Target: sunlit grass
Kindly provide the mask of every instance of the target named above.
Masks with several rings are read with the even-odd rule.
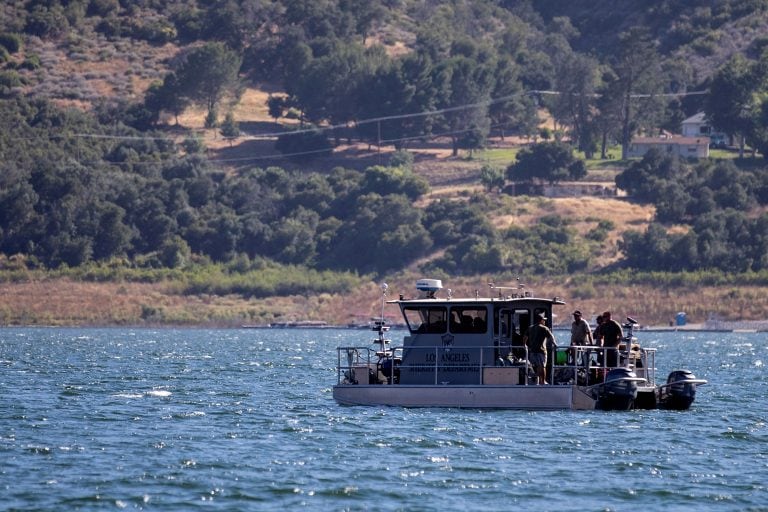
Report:
[[[477,151],[474,156],[474,160],[498,167],[506,167],[515,162],[517,155],[521,148],[519,147],[515,147],[513,148],[493,148]]]

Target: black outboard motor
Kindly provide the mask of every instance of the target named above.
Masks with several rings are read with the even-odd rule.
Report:
[[[659,394],[658,404],[660,408],[676,410],[687,410],[693,402],[695,398],[697,384],[705,384],[707,380],[697,379],[691,371],[687,370],[675,370],[669,374],[666,385],[660,387]]]
[[[385,378],[388,384],[398,384],[399,382],[400,370],[398,364],[398,360],[396,360],[392,357],[385,357],[379,364],[379,370]]]
[[[638,391],[637,383],[640,379],[629,368],[615,368],[608,373],[603,384],[597,388],[597,401],[596,408],[603,410],[629,410],[633,408]]]

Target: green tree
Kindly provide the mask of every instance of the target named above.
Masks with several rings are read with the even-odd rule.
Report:
[[[393,167],[373,166],[366,169],[360,185],[360,194],[375,193],[382,196],[394,194],[403,194],[413,201],[417,199],[421,196],[429,192],[429,186],[427,181],[422,177],[414,173],[411,169],[404,167]]]
[[[386,16],[387,12],[386,8],[380,0],[339,0],[339,7],[342,12],[351,15],[356,33],[362,36],[362,43],[365,44],[368,36],[373,28],[379,23],[383,21]]]
[[[333,151],[332,144],[328,139],[324,131],[315,129],[310,130],[301,130],[295,133],[288,133],[280,135],[275,144],[275,148],[282,153],[289,156],[295,160],[304,161],[320,156],[329,156]]]
[[[308,264],[312,263],[316,255],[317,244],[316,239],[316,232],[319,222],[319,215],[315,212],[300,206],[288,215],[275,223],[267,243],[268,250],[267,255],[283,263],[298,264]]]
[[[621,123],[622,158],[626,159],[629,146],[633,135],[639,130],[652,128],[656,126],[657,117],[663,106],[657,95],[662,90],[663,78],[659,55],[654,41],[647,28],[635,27],[620,35],[619,47],[612,66],[617,78],[607,86],[616,89],[609,94],[616,99],[621,98],[621,104],[613,104],[621,110],[608,114],[619,119]]]
[[[359,84],[374,72],[378,62],[385,62],[386,58],[380,46],[367,49],[357,44],[344,44],[334,40],[327,54],[312,60],[305,68],[297,79],[294,96],[297,105],[302,109],[308,120],[314,123],[329,121],[335,126],[352,121],[356,117],[359,91]],[[340,135],[338,130],[334,130],[334,136],[339,143]]]
[[[153,120],[157,123],[163,110],[174,115],[175,125],[179,124],[178,118],[190,104],[190,99],[186,97],[175,73],[171,72],[164,79],[162,83],[152,83],[145,94],[144,106],[154,115]]]
[[[546,142],[533,145],[520,151],[517,156],[517,160],[507,168],[507,176],[510,181],[521,182],[539,181],[547,182],[551,185],[557,182],[569,179],[576,180],[586,177],[587,171],[583,161],[575,158],[570,147],[561,143],[553,142]]]
[[[276,122],[280,117],[282,117],[285,110],[286,105],[286,101],[285,97],[272,95],[270,94],[267,100],[267,104],[269,116],[273,118]]]
[[[191,260],[191,250],[188,244],[180,236],[176,235],[164,242],[160,248],[158,257],[163,265],[168,268],[184,268]]]
[[[526,137],[534,132],[539,123],[538,113],[531,96],[523,93],[522,85],[519,78],[519,70],[510,57],[501,55],[497,60],[494,72],[494,86],[491,94],[493,101],[489,106],[489,114],[493,128],[497,130],[503,141],[507,132],[517,133]]]
[[[437,107],[445,112],[435,120],[439,130],[451,138],[452,144],[452,155],[457,157],[462,136],[469,131],[478,131],[472,140],[477,141],[481,140],[489,133],[490,123],[488,107],[494,82],[493,68],[488,61],[491,57],[485,53],[486,49],[470,48],[467,52],[471,56],[457,55],[443,62],[437,67],[433,81],[437,86]]]
[[[598,70],[598,62],[593,58],[574,53],[570,53],[558,61],[555,83],[555,88],[560,94],[554,96],[550,102],[552,113],[560,123],[570,128],[571,138],[578,149],[584,151],[587,158],[592,158],[596,147],[597,130],[594,119]]]
[[[431,58],[422,54],[410,53],[396,60],[382,64],[377,70],[361,80],[359,91],[359,104],[358,117],[364,120],[356,123],[357,130],[365,140],[378,145],[391,143],[399,150],[407,146],[409,140],[428,134],[431,130],[432,120],[430,116],[412,114],[431,111],[435,108],[435,92],[431,76],[433,69]]]
[[[404,266],[422,256],[432,243],[428,233],[421,224],[421,211],[413,206],[410,199],[403,195],[390,195],[383,197],[374,193],[359,196],[346,222],[337,230],[332,252],[323,256],[322,261],[325,266],[338,269],[353,269],[363,272],[374,272],[381,273]]]
[[[121,256],[127,254],[132,247],[131,239],[133,235],[132,229],[124,223],[125,213],[123,209],[113,203],[104,203],[95,211],[96,219],[95,233],[93,235],[93,258],[96,260],[105,260],[117,256]]]
[[[432,203],[424,214],[424,225],[433,239],[436,246],[443,247],[454,245],[462,240],[472,237],[478,239],[494,239],[496,235],[495,229],[486,216],[483,203],[470,203],[445,200],[439,200]]]
[[[480,170],[480,181],[487,191],[492,191],[501,189],[505,184],[504,170],[489,164],[484,164]]]
[[[278,5],[268,0],[217,0],[209,2],[205,14],[201,19],[201,34],[204,38],[217,40],[226,43],[229,47],[240,51],[257,42],[259,38],[263,36],[265,26],[274,20],[277,15]]]
[[[625,191],[635,199],[639,201],[654,203],[658,196],[659,190],[668,182],[683,182],[688,171],[686,164],[676,155],[655,149],[647,152],[641,160],[634,162],[616,176],[615,180],[616,186]]]
[[[240,131],[239,126],[234,117],[234,115],[231,111],[226,114],[225,119],[221,127],[220,132],[222,136],[229,140],[230,146],[232,145],[232,140],[240,136]]]
[[[738,136],[740,140],[740,156],[743,157],[745,140],[753,126],[753,118],[759,115],[759,105],[757,92],[760,85],[756,72],[756,68],[742,56],[737,54],[728,61],[713,77],[705,103],[705,111],[712,124],[727,133]]]
[[[175,72],[178,84],[178,91],[193,102],[205,105],[209,115],[215,112],[218,104],[226,93],[235,94],[238,90],[239,83],[238,74],[241,64],[241,58],[232,50],[222,43],[212,42],[192,49],[184,57]]]

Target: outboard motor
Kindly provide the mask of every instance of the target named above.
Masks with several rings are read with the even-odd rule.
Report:
[[[387,383],[392,384],[398,384],[399,382],[400,370],[398,364],[397,364],[399,360],[395,360],[394,357],[388,357],[379,362],[379,370],[385,378]]]
[[[670,373],[667,380],[667,384],[661,387],[659,393],[659,407],[666,409],[679,410],[687,410],[693,402],[695,398],[697,384],[705,384],[706,380],[697,379],[691,371],[687,370],[675,370]]]
[[[597,388],[597,401],[596,408],[604,410],[628,410],[633,408],[638,391],[638,387],[637,382],[642,379],[638,378],[634,372],[627,368],[615,368],[608,373],[603,384]]]

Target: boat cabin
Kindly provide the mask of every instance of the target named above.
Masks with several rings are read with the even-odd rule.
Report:
[[[479,384],[483,382],[481,371],[486,367],[525,364],[525,350],[524,340],[535,314],[542,313],[547,319],[547,324],[551,329],[552,305],[565,303],[557,298],[550,299],[534,298],[523,293],[504,296],[506,289],[500,289],[497,297],[453,299],[449,289],[447,298],[436,298],[436,292],[441,288],[438,280],[420,280],[416,287],[423,293],[419,298],[390,301],[400,307],[409,332],[403,339],[399,380],[400,384],[432,384],[455,385]]]

